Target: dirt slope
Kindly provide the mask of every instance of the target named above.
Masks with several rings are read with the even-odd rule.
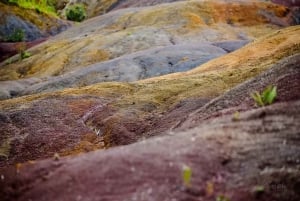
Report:
[[[0,195],[5,200],[81,200],[203,200],[215,200],[222,195],[233,201],[243,200],[288,201],[297,201],[300,197],[299,187],[300,181],[299,172],[300,151],[299,144],[300,110],[299,93],[300,70],[299,66],[300,54],[287,59],[286,67],[277,66],[268,72],[271,77],[280,74],[284,76],[275,84],[280,84],[279,88],[280,92],[288,90],[286,94],[279,93],[284,103],[279,103],[263,108],[240,113],[239,119],[234,120],[231,114],[200,122],[190,130],[182,132],[139,142],[131,145],[118,147],[105,151],[93,152],[75,157],[56,158],[11,167],[2,171],[2,175]],[[192,170],[191,186],[185,186],[182,179],[183,169],[187,164]],[[264,76],[250,80],[251,85],[264,86],[259,82]],[[241,88],[249,86],[249,82],[232,90],[237,91]],[[296,92],[296,99],[284,96]],[[232,101],[224,96],[222,102]]]
[[[164,3],[168,3],[177,1],[181,1],[179,0],[147,0],[149,1],[143,0],[96,0],[58,0],[58,3],[57,3],[60,8],[57,9],[63,14],[68,7],[72,5],[77,3],[82,4],[86,7],[87,13],[89,18],[104,14],[111,11],[112,10],[120,9],[121,8],[136,7],[151,6]]]
[[[296,23],[295,10],[263,1],[251,1],[231,0],[177,1],[150,7],[119,9],[79,24],[30,50],[33,56],[19,62],[15,56],[10,64],[1,63],[0,71],[0,100],[0,113],[0,199],[6,201],[46,201],[93,200],[184,201],[242,201],[300,201],[300,193],[300,26],[283,27]],[[273,104],[259,109],[250,95],[255,91],[262,91],[268,85],[276,86],[278,94]],[[191,169],[191,180],[185,184],[183,175],[187,166]],[[120,2],[119,6],[126,2],[132,5],[138,2],[129,0]]]
[[[278,62],[286,63],[285,58],[300,52],[299,43],[300,26],[295,26],[271,34],[237,51],[207,63],[191,71],[163,76],[133,83],[103,83],[82,88],[63,90],[55,93],[41,94],[3,101],[0,103],[2,123],[0,129],[3,134],[1,142],[3,159],[1,165],[48,157],[57,152],[64,155],[106,147],[132,143],[144,137],[156,135],[171,128],[183,119],[185,113],[200,107],[209,100],[218,96],[226,91],[250,78],[258,75],[267,69],[277,66],[283,67]],[[49,140],[54,141],[49,144]],[[41,134],[45,137],[40,138]]]
[[[13,80],[22,78],[55,76],[78,69],[86,68],[87,66],[119,57],[126,54],[148,49],[154,47],[188,43],[203,42],[211,42],[229,40],[250,40],[274,30],[292,23],[290,13],[287,8],[267,2],[253,1],[242,2],[238,1],[183,1],[151,7],[139,8],[130,8],[108,13],[108,14],[91,19],[79,25],[72,28],[37,47],[30,50],[32,56],[26,60],[16,61],[19,57],[11,58],[11,64],[7,65],[7,61],[1,64],[0,75],[0,80]],[[226,11],[231,9],[231,13]]]
[[[291,6],[295,6],[299,7],[300,5],[300,1],[298,0],[272,0],[272,2],[277,3],[282,5]]]
[[[25,32],[24,41],[31,41],[42,38],[42,37],[46,37],[57,34],[67,29],[71,24],[56,17],[40,13],[38,13],[34,10],[27,9],[23,9],[16,6],[9,5],[3,4],[5,3],[0,2],[0,9],[1,7],[0,14],[1,19],[0,22],[0,40],[1,42],[7,38],[12,33],[14,29],[21,29]]]

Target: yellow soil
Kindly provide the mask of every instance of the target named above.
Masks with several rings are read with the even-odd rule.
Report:
[[[259,74],[267,69],[281,59],[295,54],[300,53],[300,26],[294,26],[278,31],[272,33],[252,43],[237,51],[211,61],[193,70],[182,73],[177,73],[130,83],[122,83],[114,82],[97,84],[81,88],[67,89],[61,91],[50,93],[38,94],[2,101],[0,101],[0,110],[13,108],[15,110],[31,107],[33,102],[49,98],[78,97],[78,99],[72,99],[68,106],[74,113],[81,116],[86,110],[96,103],[88,98],[98,96],[110,101],[110,107],[114,108],[116,112],[106,122],[107,126],[103,134],[104,138],[96,139],[95,135],[90,133],[85,134],[80,143],[63,151],[59,154],[65,155],[76,154],[97,149],[105,148],[110,146],[110,134],[114,128],[120,126],[125,119],[135,121],[150,113],[159,113],[165,111],[173,105],[188,98],[213,98],[225,92],[238,84]],[[7,144],[0,145],[0,155],[7,156],[9,149]],[[155,106],[153,110],[149,110],[147,106]]]
[[[33,56],[22,61],[3,66],[0,70],[0,80],[12,80],[21,78],[50,76],[62,74],[80,67],[84,68],[88,65],[114,58],[121,55],[116,53],[112,54],[110,51],[114,44],[133,34],[139,32],[141,27],[152,27],[166,30],[172,34],[187,38],[198,36],[203,36],[212,41],[221,40],[237,39],[237,35],[241,32],[246,32],[250,38],[256,38],[279,28],[270,24],[260,13],[264,9],[272,11],[279,17],[284,17],[286,13],[286,8],[282,6],[271,4],[267,2],[241,3],[230,3],[223,1],[209,1],[185,1],[172,4],[163,4],[159,6],[145,8],[138,12],[126,13],[120,16],[116,23],[114,23],[100,30],[95,27],[96,31],[87,35],[89,36],[68,37],[68,31],[60,35],[56,38],[29,50]],[[203,34],[207,29],[214,30],[219,33],[216,39],[208,34]],[[69,31],[83,29],[88,26],[85,22],[73,28]],[[137,51],[144,48],[136,44],[131,51]],[[100,1],[108,5],[114,1]],[[133,33],[128,35],[128,30]]]
[[[97,84],[81,88],[69,89],[57,92],[33,95],[10,100],[2,101],[0,105],[0,109],[19,105],[23,105],[32,101],[49,97],[77,96],[88,95],[94,95],[104,97],[109,99],[116,100],[114,106],[120,109],[123,108],[127,111],[129,108],[143,112],[143,106],[149,104],[153,104],[164,110],[181,100],[192,97],[199,97],[212,98],[217,96],[225,91],[246,80],[257,75],[268,68],[273,64],[283,58],[300,52],[300,26],[294,26],[278,31],[274,32],[252,43],[237,51],[211,61],[190,71],[181,73],[177,73],[130,83],[124,83],[110,82]],[[134,100],[135,104],[131,104]]]

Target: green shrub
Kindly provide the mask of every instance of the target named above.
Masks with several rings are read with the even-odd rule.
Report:
[[[47,1],[47,5],[55,7],[56,3],[57,5],[57,0],[47,0],[46,3]]]
[[[41,14],[42,13],[40,9],[39,8],[35,8],[35,11],[39,14]]]
[[[75,4],[71,6],[66,9],[66,16],[68,20],[79,22],[83,21],[86,18],[87,14],[86,16],[86,11],[83,5],[81,4]]]
[[[268,86],[261,94],[258,92],[257,91],[252,94],[251,95],[254,100],[258,106],[263,107],[261,106],[269,105],[273,103],[277,95],[277,87],[275,86]]]
[[[25,35],[25,33],[23,29],[22,29],[16,28],[18,29],[14,29],[14,31],[7,37],[5,41],[10,42],[20,42],[24,41]]]

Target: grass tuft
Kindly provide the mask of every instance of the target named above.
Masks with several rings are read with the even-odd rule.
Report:
[[[263,106],[272,104],[275,100],[277,96],[277,87],[275,86],[268,86],[261,94],[258,92],[257,91],[252,94],[251,95],[254,100],[256,103],[256,105],[261,107]]]

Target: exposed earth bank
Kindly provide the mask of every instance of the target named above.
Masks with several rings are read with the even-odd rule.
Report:
[[[294,13],[288,8],[268,2],[254,1],[241,2],[237,1],[181,1],[149,7],[123,9],[90,19],[81,24],[77,25],[42,44],[29,50],[32,56],[20,61],[19,54],[0,64],[0,81],[1,85],[0,90],[0,99],[5,99],[23,95],[41,92],[47,92],[70,87],[81,87],[105,81],[133,81],[175,72],[185,71],[196,67],[207,61],[237,49],[263,35],[286,26],[292,25],[297,23]]]
[[[5,201],[22,201],[117,200],[216,201],[300,201],[300,26],[289,26],[298,23],[293,9],[263,1],[181,1],[147,7],[119,9],[83,22],[28,50],[33,56],[20,61],[18,55],[10,59],[11,63],[3,62],[0,67],[0,97],[7,100],[0,100],[0,198]],[[277,88],[277,98],[269,105],[260,108],[250,95],[256,92],[262,93],[269,85]],[[137,1],[121,1],[130,5],[134,5]],[[155,4],[163,1],[148,1]],[[190,174],[191,178],[185,179]]]

